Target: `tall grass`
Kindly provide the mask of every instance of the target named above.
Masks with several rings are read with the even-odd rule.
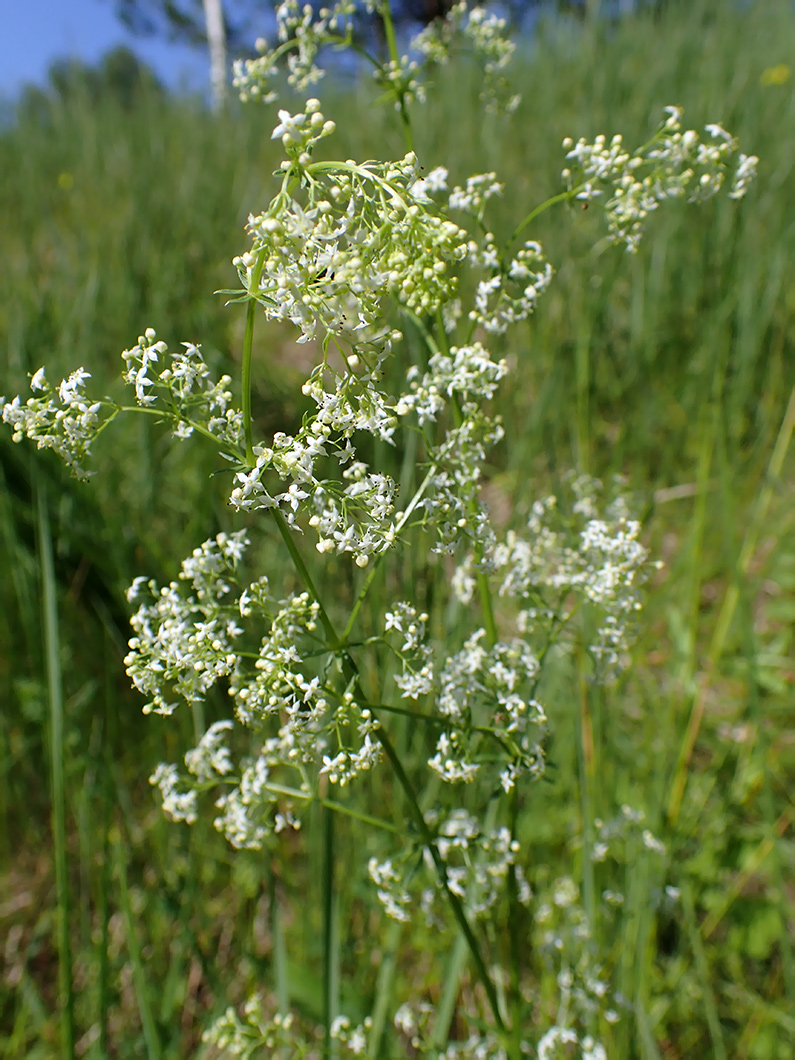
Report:
[[[553,721],[552,781],[518,810],[522,845],[534,852],[535,886],[571,870],[580,857],[574,835],[624,804],[641,804],[669,848],[665,869],[656,875],[643,860],[628,866],[621,936],[614,939],[626,995],[634,999],[638,1039],[616,1032],[615,1056],[785,1058],[795,1037],[791,893],[792,677],[795,553],[791,543],[792,388],[795,383],[795,140],[795,80],[772,84],[765,71],[795,56],[795,18],[788,4],[761,3],[741,11],[730,5],[672,5],[670,14],[586,27],[558,23],[543,30],[515,74],[524,101],[513,119],[481,118],[474,80],[465,68],[438,72],[438,100],[418,114],[418,151],[426,169],[444,160],[454,179],[494,168],[507,186],[498,226],[558,189],[562,136],[618,131],[640,143],[666,103],[679,102],[693,126],[718,117],[761,159],[759,181],[739,210],[720,200],[700,212],[678,207],[655,219],[638,256],[592,252],[593,212],[543,217],[527,235],[542,240],[559,276],[522,337],[503,352],[519,365],[518,382],[501,409],[508,430],[487,493],[507,525],[569,468],[626,477],[647,513],[650,541],[667,564],[651,591],[637,667],[611,709],[581,681]],[[0,626],[0,779],[5,969],[0,1002],[0,1051],[10,1057],[68,1055],[57,1021],[60,954],[73,952],[74,1022],[79,1055],[196,1055],[201,1028],[229,995],[237,1001],[254,982],[318,1022],[328,1006],[363,1015],[375,1004],[385,1043],[391,1005],[407,972],[396,955],[407,941],[421,954],[429,939],[382,932],[366,893],[352,877],[322,890],[324,825],[319,813],[308,853],[295,849],[232,856],[205,823],[188,832],[162,823],[145,781],[157,761],[179,754],[179,727],[142,717],[122,672],[127,584],[137,572],[172,578],[172,561],[230,520],[212,458],[169,448],[157,428],[144,423],[109,433],[91,487],[76,485],[48,458],[16,448],[0,433],[3,484],[0,500],[0,609],[14,618]],[[152,95],[128,109],[111,98],[54,102],[45,119],[24,116],[0,135],[0,341],[3,393],[24,391],[27,374],[46,362],[50,376],[83,363],[101,387],[114,387],[122,351],[150,324],[171,342],[199,339],[234,376],[244,334],[240,316],[210,292],[234,285],[230,259],[242,248],[245,214],[263,204],[275,164],[267,114],[243,108],[220,120],[188,100]],[[305,348],[264,327],[256,333],[255,410],[262,433],[296,423],[303,409],[290,397]],[[338,157],[402,154],[399,134],[364,86],[329,87],[324,109],[338,123]],[[51,837],[45,775],[48,665],[64,687],[63,801],[66,835]],[[53,534],[53,567],[43,581],[58,591],[61,651],[50,629],[45,653],[35,602],[38,565],[34,539],[44,517]],[[681,885],[683,916],[651,917],[647,894],[667,883]],[[419,554],[410,561],[435,622],[453,624],[461,617],[433,609],[435,573]],[[455,1020],[455,986],[471,989],[461,953],[449,957],[443,1020]],[[356,837],[340,825],[332,836],[338,864],[350,856]],[[71,893],[70,937],[57,945],[52,931]],[[405,811],[399,793],[376,787],[373,794],[398,817]],[[359,941],[369,931],[377,938],[378,983]],[[46,484],[49,511],[35,516],[33,473]],[[356,591],[349,575],[330,565],[340,599]],[[401,453],[392,474],[407,476],[414,454]],[[599,866],[580,866],[580,876],[600,888]],[[269,543],[261,541],[262,560],[282,578]],[[390,580],[380,574],[373,593],[389,600]],[[539,974],[539,1004],[551,1003],[550,984]],[[429,970],[423,985],[437,999],[442,989]],[[98,792],[119,807],[114,824]]]

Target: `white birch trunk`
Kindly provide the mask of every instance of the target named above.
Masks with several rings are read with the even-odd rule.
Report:
[[[203,0],[210,57],[210,72],[212,105],[214,110],[220,110],[224,106],[227,92],[227,63],[226,40],[222,6],[222,0]]]

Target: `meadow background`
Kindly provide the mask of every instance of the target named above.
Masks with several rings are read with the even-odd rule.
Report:
[[[614,1044],[616,1058],[795,1058],[795,831],[793,456],[788,448],[795,418],[795,122],[795,13],[790,3],[755,4],[683,4],[594,25],[564,21],[545,27],[511,74],[523,100],[514,117],[482,117],[476,77],[466,67],[440,72],[427,104],[415,111],[419,157],[427,169],[444,162],[454,181],[493,168],[507,188],[496,210],[498,232],[559,189],[563,137],[622,131],[629,144],[644,142],[669,102],[683,105],[687,128],[720,120],[760,162],[758,181],[739,205],[722,197],[697,210],[676,203],[655,217],[636,257],[614,248],[595,255],[595,211],[549,211],[530,234],[542,241],[558,275],[534,317],[499,350],[517,367],[501,402],[507,439],[495,452],[486,494],[502,526],[518,522],[534,500],[556,491],[570,469],[625,481],[644,519],[646,543],[665,564],[649,588],[633,669],[610,695],[591,697],[594,757],[580,760],[581,703],[563,694],[550,709],[552,771],[531,793],[522,825],[531,885],[578,872],[584,768],[597,814],[608,819],[625,803],[645,810],[653,832],[666,843],[664,882],[679,889],[677,908],[651,916],[646,874],[626,865],[625,904],[611,948],[633,1014]],[[201,1029],[226,1005],[258,987],[311,1022],[321,1018],[321,878],[319,828],[258,853],[231,851],[204,820],[191,829],[165,821],[147,779],[160,760],[177,760],[194,735],[189,715],[146,719],[123,671],[128,611],[124,590],[138,573],[169,581],[182,557],[209,535],[243,525],[225,505],[226,480],[201,442],[174,447],[163,430],[134,416],[103,436],[90,485],[79,484],[54,460],[0,434],[0,1053],[7,1058],[61,1057],[58,925],[65,922],[73,970],[76,1053],[89,1057],[201,1057]],[[245,217],[268,202],[279,155],[270,140],[271,114],[253,105],[213,117],[197,100],[165,94],[152,81],[65,78],[23,98],[0,132],[0,393],[19,394],[42,363],[53,380],[83,364],[98,390],[119,393],[120,354],[150,325],[171,344],[199,340],[215,369],[237,375],[243,331],[243,313],[212,292],[235,285],[231,258],[246,247]],[[339,881],[337,963],[345,1011],[355,1018],[393,1010],[407,979],[430,999],[439,996],[443,941],[386,925],[362,873]],[[312,351],[273,327],[257,331],[254,404],[259,434],[296,427],[304,408],[300,388]],[[337,121],[336,157],[400,157],[403,152],[397,119],[372,104],[376,89],[365,81],[320,86],[324,112]],[[418,549],[404,570],[434,607],[434,582],[447,575]],[[276,548],[251,520],[252,536],[272,583],[290,577]],[[52,832],[52,767],[64,773],[66,833]],[[532,952],[540,1012],[552,1005],[556,987]],[[328,564],[325,583],[344,598],[352,577],[345,562]],[[356,828],[339,827],[342,863],[360,861]],[[47,669],[63,688],[63,725],[54,724]],[[376,776],[371,797],[388,805],[397,796]],[[59,858],[68,880],[68,908],[54,885]],[[208,722],[226,713],[221,697],[207,703]],[[396,453],[392,473],[412,455]]]

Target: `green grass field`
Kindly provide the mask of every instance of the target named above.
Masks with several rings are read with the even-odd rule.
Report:
[[[627,895],[616,922],[599,928],[629,1010],[610,1043],[614,1058],[791,1060],[795,1055],[795,739],[795,550],[791,437],[795,421],[795,18],[790,3],[768,3],[673,5],[664,17],[629,16],[616,26],[560,25],[543,33],[513,73],[523,100],[515,116],[483,118],[469,70],[440,71],[436,93],[414,114],[420,159],[427,169],[444,161],[454,182],[492,168],[506,185],[496,224],[504,228],[559,189],[563,137],[622,131],[630,144],[644,141],[669,103],[683,105],[688,128],[720,120],[760,162],[758,179],[745,200],[661,210],[636,257],[615,249],[594,253],[594,212],[548,211],[529,234],[542,242],[558,274],[535,316],[497,352],[517,367],[500,409],[507,429],[484,490],[500,524],[510,526],[573,469],[609,480],[621,474],[644,519],[645,541],[665,565],[649,588],[632,670],[610,694],[561,686],[551,703],[550,782],[534,786],[520,818],[528,879],[538,894],[560,875],[582,876],[582,814],[611,819],[625,803],[641,809],[668,852],[655,873],[638,850],[596,882]],[[0,433],[0,895],[0,1055],[33,1060],[70,1055],[61,1035],[68,952],[77,1056],[210,1057],[199,1038],[212,1017],[256,987],[311,1025],[322,1018],[323,821],[259,853],[233,853],[205,819],[191,828],[166,822],[147,779],[160,760],[176,760],[193,739],[193,718],[145,718],[122,665],[128,631],[125,589],[138,573],[169,581],[182,558],[208,535],[245,525],[226,505],[227,481],[200,440],[177,448],[158,426],[130,420],[104,435],[90,486],[73,481],[56,461]],[[269,138],[273,114],[251,106],[214,118],[193,102],[144,92],[131,102],[82,96],[25,112],[0,133],[0,393],[25,393],[29,374],[45,363],[51,380],[82,364],[101,391],[117,392],[122,353],[150,325],[171,344],[198,340],[217,370],[239,374],[244,314],[212,292],[235,285],[231,258],[246,248],[245,219],[269,200],[279,156]],[[455,956],[452,940],[385,923],[363,872],[338,875],[336,969],[346,1013],[388,1021],[407,989],[437,1002]],[[304,410],[300,387],[312,349],[263,325],[257,330],[254,401],[259,435],[295,428]],[[374,105],[376,88],[320,86],[325,113],[336,120],[335,157],[360,159],[403,155],[398,120]],[[437,630],[454,629],[464,617],[433,609],[445,571],[416,549],[402,573],[425,593]],[[542,1027],[554,1014],[556,988],[527,926],[527,980]],[[249,520],[261,564],[275,583],[291,579],[275,542]],[[359,864],[363,840],[353,824],[336,826],[339,864]],[[338,559],[327,566],[326,588],[344,602],[353,587],[349,566]],[[367,800],[401,813],[399,795],[376,773]],[[373,610],[388,604],[393,586],[387,574],[376,586]],[[679,888],[678,903],[652,909],[663,886]],[[221,695],[207,702],[207,721],[229,712]],[[396,479],[411,454],[388,455]],[[463,970],[462,996],[476,988]],[[594,744],[582,751],[585,722]]]

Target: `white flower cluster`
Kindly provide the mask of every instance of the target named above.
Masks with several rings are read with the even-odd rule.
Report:
[[[173,821],[183,821],[192,825],[197,820],[198,810],[197,792],[195,788],[184,781],[175,765],[161,763],[149,779],[150,784],[159,788],[162,800],[163,812]]]
[[[278,74],[280,60],[286,56],[288,73],[287,81],[296,90],[303,91],[323,77],[324,72],[317,64],[318,53],[323,46],[345,46],[351,42],[352,19],[356,11],[355,0],[341,0],[318,9],[309,4],[301,4],[296,0],[283,0],[276,10],[278,45],[272,49],[264,38],[257,39],[256,45],[259,57],[252,60],[236,60],[233,65],[233,84],[238,90],[242,101],[272,102],[278,96],[269,83]]]
[[[159,589],[154,581],[138,577],[126,594],[130,602],[137,600],[147,587],[153,602],[143,602],[130,620],[135,634],[130,640],[125,665],[135,687],[148,698],[144,713],[172,714],[178,704],[174,696],[188,703],[202,702],[219,677],[230,675],[237,661],[236,640],[243,631],[236,620],[235,605],[230,599],[236,566],[248,541],[243,530],[232,535],[220,534],[202,544],[182,565],[180,581],[191,586],[187,594],[177,581]]]
[[[505,360],[495,362],[488,351],[478,341],[466,346],[451,348],[448,353],[436,352],[430,358],[428,369],[420,380],[419,369],[414,366],[407,371],[406,378],[411,390],[401,396],[395,408],[397,415],[404,416],[412,412],[416,413],[420,425],[434,421],[446,404],[446,399],[457,396],[464,406],[493,397],[501,380],[510,371]]]
[[[557,1023],[547,1030],[538,1043],[538,1055],[550,1058],[577,1056],[589,1057],[593,1060],[606,1060],[606,1054],[601,1043],[594,1039],[592,1029],[603,1019],[609,1024],[615,1024],[620,1018],[618,1001],[611,994],[608,972],[598,962],[588,918],[581,903],[579,887],[570,876],[552,881],[549,894],[541,897],[536,909],[535,922],[540,934],[540,949],[544,953],[552,971],[557,970],[556,978],[560,996],[557,1007],[560,1014]],[[568,1046],[579,1048],[581,1053],[566,1051]]]
[[[163,418],[173,421],[175,437],[187,438],[196,430],[210,435],[221,443],[221,450],[237,459],[241,458],[244,430],[242,412],[231,406],[230,377],[226,374],[217,381],[212,380],[199,346],[183,342],[184,349],[171,354],[166,364],[167,344],[157,340],[153,329],[147,329],[136,345],[122,354],[126,367],[122,378],[135,389],[136,403],[143,408],[157,407]],[[9,402],[0,397],[4,422],[12,426],[14,442],[26,437],[36,441],[39,448],[52,448],[81,480],[91,475],[86,466],[92,442],[121,409],[110,398],[92,402],[85,393],[85,384],[91,374],[79,367],[54,390],[47,381],[44,368],[40,368],[31,378],[31,389],[42,394],[24,402],[18,396]],[[102,409],[110,411],[103,419]]]
[[[465,810],[457,809],[442,821],[436,812],[426,813],[426,820],[435,833],[435,846],[444,864],[447,888],[462,900],[469,915],[475,918],[485,917],[502,895],[509,870],[512,866],[518,882],[520,901],[527,906],[531,896],[529,886],[516,860],[520,848],[506,827],[484,829],[481,821]],[[421,908],[429,925],[442,925],[446,903],[439,891],[437,868],[429,848],[423,847],[424,874],[417,871],[416,850],[404,850],[396,857],[380,861],[373,856],[368,863],[368,872],[387,915],[402,922],[408,922],[415,909]]]
[[[372,1026],[372,1019],[368,1016],[361,1025],[353,1026],[349,1018],[343,1015],[335,1017],[330,1029],[330,1038],[341,1046],[344,1051],[342,1055],[365,1056],[368,1042],[367,1038]]]
[[[351,691],[336,692],[322,680],[323,674],[307,677],[307,668],[299,648],[306,643],[306,655],[317,654],[316,627],[318,607],[305,592],[287,599],[273,618],[269,634],[263,638],[252,675],[239,666],[231,682],[230,693],[235,699],[238,716],[246,725],[255,725],[271,715],[280,721],[278,736],[265,742],[261,754],[273,768],[283,764],[299,770],[304,784],[310,772],[328,776],[330,782],[343,787],[361,773],[371,770],[381,758],[380,745],[372,738],[379,724],[368,708],[360,708]]]
[[[422,71],[420,63],[406,55],[401,55],[398,60],[389,60],[374,71],[374,78],[382,86],[390,89],[398,108],[408,100],[414,100],[422,105],[426,100],[426,90],[425,85],[421,79]]]
[[[334,454],[343,465],[354,455],[351,440],[356,431],[365,431],[390,443],[398,420],[380,390],[381,364],[399,334],[384,326],[382,300],[390,293],[414,313],[433,313],[456,289],[450,266],[467,255],[467,234],[443,216],[417,185],[416,159],[411,154],[398,163],[309,163],[304,157],[306,129],[327,127],[312,99],[302,117],[280,112],[281,124],[276,131],[286,142],[296,136],[293,160],[308,182],[307,201],[300,205],[286,191],[276,197],[268,213],[250,220],[255,242],[251,252],[236,260],[243,284],[263,305],[269,319],[288,320],[300,327],[302,341],[325,331],[324,358],[302,388],[317,406],[317,414],[306,419],[297,438],[279,433],[270,446],[254,446],[254,464],[238,472],[230,503],[245,510],[280,506],[291,524],[304,512],[319,534],[318,551],[350,552],[362,566],[372,555],[394,544],[394,482],[357,461],[343,473],[343,483],[316,475],[316,461]],[[270,470],[289,483],[287,490],[273,495],[262,481]],[[344,369],[332,369],[327,346],[330,337],[339,349]],[[352,348],[344,354],[341,340]]]
[[[246,1001],[242,1018],[231,1006],[203,1033],[202,1040],[205,1044],[214,1046],[226,1056],[239,1057],[245,1060],[255,1056],[277,1056],[287,1049],[292,1060],[307,1060],[316,1055],[314,1043],[308,1043],[296,1030],[292,1014],[277,1014],[271,1018],[266,1017],[262,997],[254,995]]]
[[[537,1056],[539,1060],[608,1060],[608,1054],[603,1044],[595,1040],[591,1035],[587,1034],[580,1037],[576,1031],[570,1027],[555,1025],[546,1032],[538,1043]]]
[[[434,551],[444,554],[453,554],[461,541],[466,541],[482,555],[490,555],[496,540],[488,509],[479,496],[481,475],[487,449],[502,440],[504,433],[500,420],[490,418],[480,408],[465,407],[463,420],[460,426],[449,429],[438,446],[429,447],[429,456],[436,469],[429,484],[426,497],[418,505],[428,523],[435,526],[438,538]]]
[[[325,119],[320,109],[319,101],[313,98],[306,102],[304,112],[292,116],[289,111],[282,109],[278,111],[279,123],[272,132],[271,139],[280,139],[289,159],[297,161],[299,165],[307,165],[311,159],[312,150],[319,141],[334,132],[336,128],[335,123]],[[289,168],[283,163],[282,169]]]
[[[597,136],[592,144],[582,138],[575,144],[569,137],[562,143],[570,163],[562,175],[568,189],[585,202],[598,201],[604,209],[611,241],[625,244],[628,250],[635,251],[640,241],[648,215],[667,199],[686,197],[688,202],[701,202],[714,196],[724,184],[730,161],[737,151],[737,141],[718,124],[706,125],[707,139],[702,140],[695,130],[681,131],[681,107],[665,107],[667,116],[656,136],[647,144],[632,153],[626,149],[621,136],[617,134],[608,142],[604,135]],[[757,157],[740,154],[729,193],[732,198],[742,198],[755,174]]]
[[[436,743],[436,752],[427,764],[447,783],[469,782],[486,769],[497,773],[499,782],[505,791],[510,791],[520,775],[536,777],[543,772],[544,762],[541,741],[546,721],[545,711],[533,693],[539,669],[538,661],[525,641],[517,639],[497,643],[491,648],[484,647],[485,630],[477,630],[466,642],[461,651],[449,657],[439,675],[436,708],[446,725]]]
[[[411,1050],[411,1056],[423,1057],[429,1060],[507,1060],[507,1055],[497,1036],[489,1032],[480,1033],[474,1032],[464,1041],[449,1043],[442,1053],[433,1032],[434,1026],[435,1008],[425,1001],[413,1004],[405,1003],[399,1007],[394,1017],[394,1026]],[[526,1043],[522,1042],[521,1049],[526,1052]]]
[[[257,758],[242,760],[240,778],[227,778],[227,784],[237,780],[234,786],[223,791],[214,804],[221,814],[213,820],[214,826],[235,849],[260,849],[269,835],[280,833],[288,828],[299,831],[301,822],[294,812],[294,798],[307,798],[305,791],[295,793],[292,797],[272,776],[274,763],[277,767],[282,763],[279,740],[266,740]]]
[[[538,1055],[550,1057],[585,1056],[606,1059],[605,1049],[594,1037],[599,1024],[617,1024],[625,1008],[625,1001],[610,988],[615,972],[622,962],[617,916],[624,899],[623,893],[604,888],[600,896],[599,920],[601,925],[602,949],[598,951],[577,883],[569,876],[551,881],[547,891],[539,896],[535,917],[539,946],[556,977],[560,995],[558,1010],[563,1018],[545,1033],[538,1045]],[[664,854],[664,847],[644,825],[645,813],[623,805],[619,813],[608,822],[594,820],[595,839],[585,857],[598,864],[611,860],[614,864],[614,876],[623,877],[628,872],[637,871],[639,863],[650,855],[657,858]],[[671,899],[671,888],[663,895],[659,888],[653,888],[645,897],[653,906]]]
[[[310,1041],[297,1027],[292,1014],[277,1014],[268,1018],[262,996],[253,995],[245,1003],[242,1018],[231,1006],[203,1033],[202,1040],[205,1044],[214,1046],[226,1056],[246,1058],[259,1057],[289,1056],[291,1060],[315,1060],[319,1054],[317,1041]],[[330,1028],[330,1036],[340,1056],[366,1056],[367,1038],[373,1023],[369,1017],[355,1027],[347,1016],[341,1015],[335,1018]]]
[[[137,404],[148,408],[159,402],[158,408],[175,422],[174,435],[186,439],[198,428],[208,432],[220,441],[227,452],[240,456],[243,445],[244,428],[242,411],[231,406],[230,376],[224,375],[214,382],[199,346],[191,343],[183,343],[184,350],[171,352],[167,361],[168,346],[164,341],[157,339],[154,329],[149,328],[134,347],[121,353],[127,369],[123,373],[124,381],[134,387]]]
[[[11,426],[15,443],[27,438],[36,442],[39,448],[52,448],[80,479],[86,479],[90,474],[85,465],[90,452],[90,445],[101,429],[100,411],[104,402],[91,402],[84,392],[85,381],[91,377],[83,368],[79,368],[62,381],[55,392],[45,378],[45,368],[40,368],[31,379],[31,390],[42,393],[40,397],[31,397],[23,404],[19,395],[8,403],[4,397],[0,397],[3,421]]]
[[[507,34],[507,21],[481,5],[469,6],[466,0],[460,0],[443,19],[435,19],[411,39],[410,49],[412,53],[421,55],[427,63],[445,65],[457,40],[466,45],[482,64],[484,75],[481,88],[481,98],[490,109],[501,107],[511,112],[516,109],[520,100],[518,95],[509,95],[503,72],[513,56],[516,46]]]
[[[465,189],[457,185],[450,194],[448,202],[450,209],[468,213],[482,222],[488,200],[496,196],[501,196],[504,190],[504,185],[496,180],[496,172],[482,173],[467,177]]]
[[[233,768],[229,750],[224,742],[223,734],[234,729],[232,720],[223,720],[213,724],[201,738],[199,744],[185,754],[185,763],[189,771],[201,781],[213,781],[232,772]]]
[[[486,272],[487,276],[478,282],[473,309],[469,313],[469,320],[484,327],[486,331],[495,334],[502,334],[512,325],[527,318],[534,312],[538,298],[552,282],[553,270],[538,241],[527,241],[511,260],[501,253],[493,234],[487,231],[480,242],[471,239],[468,246],[468,261],[475,268]],[[472,175],[466,182],[465,189],[457,186],[449,197],[449,208],[471,214],[483,227],[485,210],[490,199],[502,193],[504,186],[496,181],[496,173]],[[437,190],[442,184],[438,178],[431,184],[435,171],[425,181],[428,190]],[[455,319],[460,315],[460,306],[456,306],[450,315]],[[452,329],[445,320],[447,331]]]
[[[469,312],[469,319],[492,334],[503,334],[512,325],[529,317],[535,310],[538,297],[544,293],[552,280],[553,270],[538,242],[528,240],[509,263],[503,263],[492,234],[487,232],[482,247],[474,243],[470,243],[470,262],[490,273],[488,277],[479,281],[475,296],[474,308]]]
[[[385,614],[385,635],[394,630],[399,634],[402,641],[397,651],[402,663],[402,673],[395,676],[394,681],[401,690],[403,697],[415,700],[431,691],[434,683],[433,655],[432,650],[425,640],[428,617],[427,613],[420,613],[410,604],[401,601]]]
[[[457,425],[447,430],[437,445],[429,435],[425,438],[429,461],[434,467],[425,496],[417,505],[425,520],[436,527],[439,539],[435,551],[452,552],[462,537],[489,553],[494,543],[494,535],[486,508],[479,498],[479,485],[486,449],[502,439],[503,430],[499,419],[488,416],[479,403],[492,397],[509,368],[504,361],[495,362],[480,342],[453,348],[448,352],[435,352],[430,359],[427,371],[420,377],[419,368],[413,367],[406,373],[410,389],[400,396],[394,410],[400,416],[415,414],[422,429],[436,421],[448,402],[452,402]]]
[[[619,864],[628,865],[637,859],[639,851],[643,849],[663,858],[666,852],[665,845],[655,836],[648,827],[644,827],[645,815],[643,811],[624,805],[613,819],[606,822],[598,818],[594,821],[595,837],[591,854],[593,862],[603,862],[609,858]],[[619,905],[623,898],[619,895],[617,899]],[[617,901],[614,894],[611,900]]]
[[[300,825],[284,786],[274,786],[285,769],[297,773],[299,786],[293,794],[304,802],[315,795],[320,776],[341,787],[373,768],[381,759],[377,720],[342,683],[339,666],[331,652],[318,652],[318,606],[305,591],[278,602],[271,597],[266,577],[239,588],[236,570],[248,541],[243,531],[207,540],[183,563],[179,581],[159,589],[154,581],[137,578],[127,595],[132,602],[147,590],[152,600],[141,604],[131,620],[134,632],[124,664],[135,686],[150,699],[143,712],[172,713],[180,701],[200,703],[220,677],[227,677],[238,720],[262,738],[256,757],[242,761],[238,777],[225,739],[234,724],[227,720],[215,723],[184,758],[190,776],[181,776],[173,765],[161,765],[151,779],[160,788],[168,816],[193,823],[196,816],[196,792],[224,780],[227,790],[215,801],[220,813],[214,824],[235,847],[259,847],[269,832]],[[248,626],[268,625],[257,652],[240,647]]]
[[[273,85],[281,60],[286,57],[288,85],[302,92],[323,77],[324,71],[317,61],[322,48],[344,48],[352,43],[357,4],[352,0],[343,0],[318,8],[292,0],[283,0],[276,10],[278,44],[272,49],[263,37],[257,41],[258,58],[238,61],[233,64],[233,82],[243,101],[271,102],[278,97]],[[379,63],[375,75],[380,83],[389,87],[397,104],[413,99],[421,102],[426,98],[422,77],[428,64],[445,64],[457,39],[466,44],[482,64],[484,72],[482,96],[490,105],[498,104],[507,95],[503,73],[515,50],[515,44],[508,38],[506,21],[479,5],[469,8],[465,0],[460,0],[444,19],[437,19],[410,40],[409,55],[393,56]],[[511,97],[506,104],[512,111],[518,103],[518,97]],[[377,3],[365,3],[368,13],[377,10]]]
[[[510,530],[503,541],[495,546],[490,557],[502,596],[515,598],[527,605],[518,615],[519,631],[531,632],[538,618],[556,614],[563,626],[580,602],[592,606],[599,620],[590,648],[598,676],[606,681],[624,667],[635,616],[641,607],[640,587],[657,565],[650,561],[648,550],[639,542],[640,524],[626,516],[626,505],[621,497],[601,515],[596,501],[601,485],[595,480],[582,476],[571,483],[576,499],[567,518],[560,509],[554,496],[533,504],[525,535]],[[471,597],[473,557],[466,559],[453,582],[464,603]]]
[[[382,473],[371,473],[363,460],[351,462],[342,473],[342,479],[321,478],[316,471],[317,461],[332,455],[344,467],[354,454],[352,436],[362,430],[390,444],[398,419],[377,387],[381,357],[374,361],[362,352],[345,358],[349,369],[341,374],[332,373],[325,363],[317,368],[302,389],[319,407],[314,417],[307,417],[297,437],[277,431],[270,445],[254,445],[254,466],[237,472],[229,501],[236,509],[249,510],[280,507],[290,525],[295,525],[299,514],[305,514],[318,535],[317,550],[322,554],[332,551],[352,554],[360,566],[366,566],[371,555],[385,551],[394,543],[396,532],[393,517],[396,488],[392,479]],[[281,492],[270,494],[263,479],[272,472],[281,484],[290,484]],[[321,382],[326,374],[337,377],[334,393],[324,388]]]
[[[421,202],[430,202],[432,195],[441,193],[447,190],[448,170],[443,166],[437,166],[425,176],[418,179],[412,186],[412,192],[415,199]]]
[[[461,651],[447,658],[440,668],[434,665],[432,648],[424,641],[428,616],[406,603],[399,603],[386,614],[385,634],[396,631],[400,644],[394,648],[402,662],[402,672],[394,677],[403,697],[415,700],[429,695],[433,711],[428,720],[442,729],[427,765],[448,783],[468,782],[490,768],[505,791],[509,791],[521,775],[536,777],[543,771],[543,754],[540,742],[546,720],[544,709],[532,693],[539,670],[538,661],[524,641],[497,642],[490,650],[482,645],[486,633],[481,629],[469,637]]]
[[[295,146],[296,157],[284,167],[297,166],[308,191],[303,203],[284,192],[276,197],[266,213],[248,219],[253,238],[252,251],[234,260],[245,290],[260,300],[268,319],[293,322],[301,331],[301,342],[316,337],[319,330],[354,345],[364,329],[382,323],[382,302],[388,293],[417,313],[432,313],[454,293],[455,281],[449,266],[467,256],[467,234],[441,214],[424,195],[419,200],[412,191],[419,174],[415,155],[411,152],[400,161],[388,163],[312,163],[304,142]],[[305,114],[292,117],[284,111],[276,132],[284,138],[291,136],[299,119],[309,116],[308,125],[317,120],[321,131],[329,126],[319,113],[317,100],[308,100]],[[295,135],[302,135],[307,123],[300,124]]]

